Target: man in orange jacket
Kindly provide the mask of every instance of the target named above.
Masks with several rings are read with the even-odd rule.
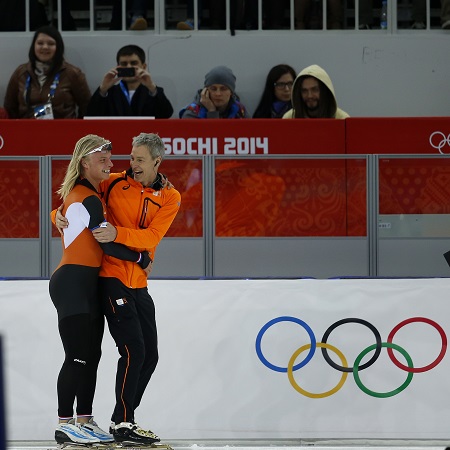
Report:
[[[136,424],[134,415],[158,362],[157,333],[154,302],[147,289],[147,273],[134,263],[129,264],[104,254],[99,276],[99,286],[100,298],[110,331],[120,354],[117,368],[115,393],[116,403],[111,419],[110,431],[118,443],[149,445],[160,440],[158,436]],[[130,165],[130,169],[121,173],[111,174],[108,180],[100,183],[100,192],[107,207],[108,223],[106,227],[97,229],[93,233],[98,242],[103,243],[111,242],[122,243],[135,251],[148,251],[152,261],[157,246],[169,228],[179,210],[181,198],[180,194],[175,188],[163,189],[164,181],[158,169],[164,157],[165,150],[163,141],[155,134],[142,133],[138,136],[133,138]],[[59,229],[61,224],[58,220],[61,216],[57,213],[56,223]]]
[[[116,441],[147,444],[160,441],[156,435],[139,427],[134,421],[134,411],[138,407],[158,361],[157,334],[154,303],[147,289],[147,274],[137,266],[105,255],[100,272],[99,285],[100,296],[110,332],[116,343],[120,356],[118,363],[116,378],[116,405],[111,418],[112,422],[111,431]],[[133,139],[129,171],[118,174],[112,174],[108,180],[100,185],[100,189],[108,209],[108,227],[94,230],[94,236],[100,243],[107,242],[122,243],[137,251],[147,251],[154,260],[155,249],[169,228],[177,213],[180,206],[181,196],[176,189],[162,189],[163,181],[158,169],[164,157],[164,144],[158,135],[142,133]]]

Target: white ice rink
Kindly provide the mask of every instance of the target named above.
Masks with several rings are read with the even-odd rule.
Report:
[[[201,440],[196,442],[181,440],[174,440],[165,443],[171,446],[173,450],[288,450],[305,450],[306,447],[314,447],[314,450],[445,450],[450,443],[445,441],[417,441],[395,440],[347,440],[343,441],[337,440],[322,441],[308,440],[254,440],[250,439],[245,441],[221,440]],[[10,441],[7,446],[7,450],[43,450],[58,449],[53,441]],[[70,450],[70,446],[66,448]]]

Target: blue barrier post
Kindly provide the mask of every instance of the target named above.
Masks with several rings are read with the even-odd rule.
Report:
[[[6,418],[5,397],[4,369],[2,345],[2,338],[0,335],[0,450],[6,450]]]

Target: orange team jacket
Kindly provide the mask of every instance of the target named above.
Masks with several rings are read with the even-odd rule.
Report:
[[[110,174],[109,180],[100,183],[100,193],[107,206],[107,220],[117,228],[117,235],[114,242],[123,244],[137,251],[148,251],[153,261],[157,246],[171,225],[179,209],[181,201],[181,195],[175,188],[163,189],[158,191],[148,187],[144,187],[133,179],[132,173],[130,169],[126,172]],[[113,277],[118,279],[125,285],[133,289],[147,287],[147,275],[137,264],[104,255],[99,275],[103,277]]]

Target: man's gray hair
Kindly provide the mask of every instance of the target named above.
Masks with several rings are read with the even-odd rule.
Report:
[[[165,147],[163,142],[161,138],[157,134],[151,133],[140,133],[139,135],[133,138],[132,143],[133,146],[143,146],[147,147],[151,155],[152,159],[154,159],[160,156],[162,160],[165,155]]]

